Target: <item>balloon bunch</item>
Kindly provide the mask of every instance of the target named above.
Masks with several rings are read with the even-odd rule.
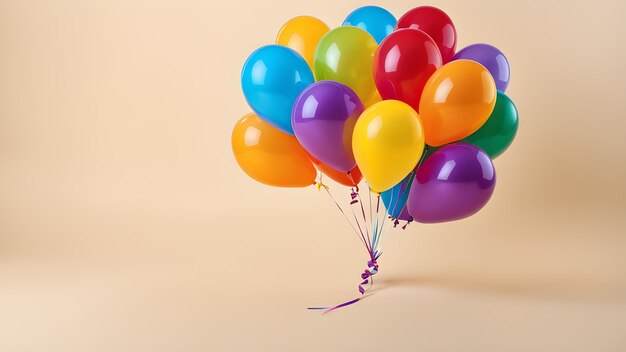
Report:
[[[290,19],[279,31],[275,44],[264,46],[253,52],[245,62],[241,75],[242,92],[253,111],[237,122],[232,135],[232,147],[239,166],[252,178],[268,185],[283,187],[302,187],[314,185],[327,192],[352,226],[367,250],[369,259],[359,290],[362,295],[377,270],[386,218],[395,228],[401,219],[405,221],[403,229],[411,222],[432,223],[458,220],[475,214],[488,202],[495,188],[496,175],[492,160],[504,152],[512,142],[518,129],[518,116],[515,104],[504,94],[509,82],[509,64],[502,52],[490,44],[472,44],[456,52],[457,32],[449,16],[437,7],[423,6],[412,9],[398,19],[381,7],[368,6],[352,11],[340,27],[332,29],[316,18],[305,16]],[[353,214],[341,207],[327,185],[322,183],[322,174],[350,188],[349,207]],[[367,197],[362,196],[358,185],[364,177],[368,186]],[[329,309],[357,302],[360,298]]]

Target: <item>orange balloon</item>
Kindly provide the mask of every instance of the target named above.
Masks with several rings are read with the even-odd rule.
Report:
[[[286,187],[306,187],[314,184],[317,173],[307,153],[294,137],[278,130],[262,120],[254,114],[250,113],[239,120],[234,127],[231,138],[233,153],[240,167],[251,177],[260,182],[271,186]]]
[[[357,165],[348,173],[346,172],[339,171],[325,164],[313,157],[314,156],[309,155],[313,163],[317,169],[330,178],[336,182],[346,186],[351,187],[355,186],[359,184],[363,177]]]
[[[314,67],[314,53],[320,40],[330,29],[325,23],[315,17],[307,16],[300,16],[291,19],[285,23],[278,33],[276,40],[276,44],[286,46],[294,50],[302,56],[307,62],[312,71]]]
[[[424,130],[426,144],[433,146],[439,146],[463,139],[478,130],[488,119],[494,108],[497,94],[494,79],[487,69],[477,62],[468,60],[456,60],[442,66],[430,77],[425,86],[421,98],[419,108],[419,114]]]

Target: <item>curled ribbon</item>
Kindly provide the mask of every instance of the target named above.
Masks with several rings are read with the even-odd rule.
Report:
[[[363,295],[364,294],[366,290],[363,286],[368,284],[372,282],[371,277],[377,273],[379,268],[377,261],[377,257],[373,259],[372,259],[367,262],[368,269],[365,269],[361,276],[361,278],[364,280],[359,284],[358,288],[359,292]]]
[[[332,307],[309,307],[308,310],[324,310],[323,314],[328,313],[336,309],[351,305],[361,300],[368,289],[372,287],[373,281],[372,276],[378,273],[379,267],[377,260],[380,256],[380,252],[375,255],[371,252],[371,259],[367,263],[368,268],[361,274],[361,278],[363,281],[359,284],[358,289],[361,295],[361,296],[349,301],[340,304]],[[369,288],[363,287],[368,284],[370,284]]]

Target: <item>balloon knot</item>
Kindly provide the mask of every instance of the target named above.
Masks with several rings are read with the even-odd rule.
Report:
[[[330,189],[329,188],[328,186],[324,184],[320,181],[315,184],[317,188],[317,189],[320,193],[322,189],[322,187],[326,190]]]
[[[406,224],[402,226],[402,230],[405,230],[408,225],[413,221],[413,218],[410,218],[406,223]]]

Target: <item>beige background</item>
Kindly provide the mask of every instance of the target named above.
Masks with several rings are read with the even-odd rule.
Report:
[[[353,297],[366,256],[328,199],[312,188],[294,190],[265,187],[247,178],[232,158],[229,137],[234,122],[249,110],[239,89],[241,63],[254,48],[271,42],[284,21],[299,14],[315,15],[334,27],[362,1],[261,1],[0,0],[0,351],[377,351],[623,351],[626,347],[626,162],[624,105],[626,10],[623,1],[432,1],[449,13],[457,25],[460,47],[476,42],[490,42],[505,51],[513,67],[509,93],[521,112],[521,127],[515,144],[497,162],[499,184],[491,203],[472,219],[438,226],[413,225],[407,232],[390,232],[375,293],[360,304],[322,317],[304,307],[331,304]],[[379,2],[398,16],[420,2],[394,1]]]

